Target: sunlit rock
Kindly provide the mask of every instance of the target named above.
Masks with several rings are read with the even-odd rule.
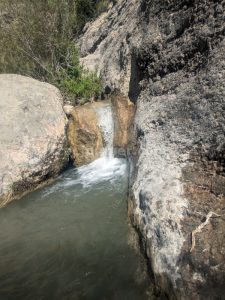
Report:
[[[125,97],[121,95],[117,95],[112,97],[112,102],[114,121],[114,151],[116,156],[122,157],[126,157],[128,144],[130,140],[130,136],[131,132],[130,131],[132,123],[133,123],[135,108],[134,104],[130,101],[128,97]]]
[[[76,166],[78,166],[89,163],[100,157],[103,150],[104,141],[103,139],[102,132],[99,125],[99,119],[97,114],[95,110],[95,104],[89,103],[82,106],[71,108],[72,107],[65,109],[69,115],[69,121],[67,133],[69,143],[71,148],[72,154],[73,159]]]
[[[65,131],[67,119],[62,107],[63,102],[62,97],[58,89],[51,85],[29,78],[17,75],[0,75],[0,146],[0,206],[1,206],[38,186],[42,182],[57,175],[64,166],[68,158],[68,152]]]

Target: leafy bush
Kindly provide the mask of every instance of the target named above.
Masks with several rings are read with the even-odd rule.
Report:
[[[102,89],[101,80],[97,75],[96,72],[89,72],[82,67],[79,63],[79,57],[78,52],[73,42],[68,48],[67,63],[59,68],[54,84],[56,85],[63,91],[66,97],[70,99],[73,104],[78,104],[85,103],[87,100],[99,97]]]
[[[79,63],[79,54],[75,46],[74,41],[75,36],[79,34],[85,23],[97,15],[108,4],[107,0],[28,0],[0,0],[0,73],[17,73],[55,84],[67,93],[67,97],[75,98],[73,97],[83,98],[96,97],[100,92],[101,87],[100,80],[96,74],[86,72]]]

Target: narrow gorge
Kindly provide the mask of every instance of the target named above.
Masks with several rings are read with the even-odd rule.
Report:
[[[102,82],[102,93],[97,97],[92,97],[88,103],[72,103],[54,86],[25,76],[9,74],[0,74],[0,174],[0,240],[0,300],[65,300],[104,300],[148,300],[162,299],[187,300],[223,300],[225,291],[225,23],[225,0],[118,0],[112,2],[100,15],[86,24],[75,41],[79,49],[81,68],[77,72],[85,71],[93,76],[99,76]]]

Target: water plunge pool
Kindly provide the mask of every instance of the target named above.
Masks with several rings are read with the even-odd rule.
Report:
[[[88,165],[78,169],[72,168],[68,170],[58,178],[56,182],[49,186],[34,192],[0,210],[0,300],[93,300],[109,299],[124,300],[132,300],[147,299],[146,293],[148,282],[142,276],[140,257],[128,243],[129,235],[129,229],[127,217],[127,170],[126,161],[121,159],[103,157]]]

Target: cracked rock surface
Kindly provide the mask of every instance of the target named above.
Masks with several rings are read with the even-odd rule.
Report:
[[[82,59],[86,66],[91,68],[96,67],[101,75],[107,90],[118,89],[136,103],[136,114],[133,133],[134,137],[133,144],[130,148],[131,168],[129,211],[134,224],[141,236],[143,245],[154,275],[156,283],[172,299],[224,299],[225,287],[225,74],[225,29],[224,24],[225,0],[210,1],[188,0],[120,0],[97,20],[87,26],[80,40]]]

